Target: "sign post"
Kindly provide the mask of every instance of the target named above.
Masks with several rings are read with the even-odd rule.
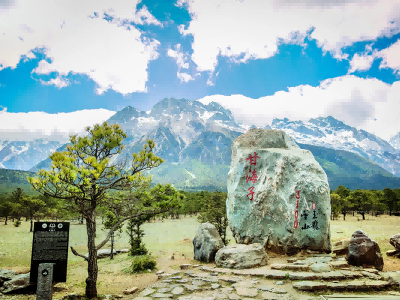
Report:
[[[37,300],[52,300],[52,285],[56,282],[66,282],[67,272],[68,251],[69,231],[70,222],[35,222],[34,225],[31,264],[30,283],[37,283]]]

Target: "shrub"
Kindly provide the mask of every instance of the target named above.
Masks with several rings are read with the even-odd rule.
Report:
[[[137,243],[135,243],[134,247],[130,249],[128,255],[131,256],[139,256],[148,254],[148,250],[146,248],[144,244],[140,244],[139,248],[138,246],[137,248]]]
[[[19,220],[15,220],[14,225],[15,227],[19,227],[21,223],[21,221]]]
[[[143,255],[145,256],[135,256],[132,263],[131,268],[131,272],[134,273],[138,273],[148,270],[146,269],[154,270],[156,267],[156,262],[152,257],[148,255]]]

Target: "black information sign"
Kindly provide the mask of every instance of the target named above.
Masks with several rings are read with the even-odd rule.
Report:
[[[70,222],[35,222],[34,227],[32,249],[30,280],[31,284],[37,282],[38,274],[38,266],[42,263],[55,263],[53,271],[53,282],[66,282],[67,272],[68,251],[69,231]]]

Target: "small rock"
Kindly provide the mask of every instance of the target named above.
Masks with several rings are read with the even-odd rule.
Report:
[[[286,268],[287,265],[285,264],[272,264],[271,267],[271,269],[282,270],[280,269]]]
[[[199,267],[201,265],[196,264],[198,265],[193,265],[193,267]]]
[[[335,269],[345,268],[349,267],[349,264],[345,261],[335,261],[337,262],[332,262],[328,264]]]
[[[132,288],[124,290],[123,293],[127,295],[131,294],[137,291],[138,289],[138,287],[132,287]]]
[[[312,265],[311,266],[311,271],[318,273],[326,272],[330,272],[331,270],[330,266],[328,264],[322,263],[316,263]]]
[[[180,267],[181,270],[185,269],[189,269],[191,265],[192,264],[184,264],[180,265]]]
[[[277,285],[282,285],[285,283],[282,281],[278,281],[274,283]]]
[[[155,293],[154,295],[153,293],[151,297],[156,298],[171,298],[174,296],[171,294]]]
[[[398,251],[396,250],[390,250],[386,252],[387,257],[388,256],[392,256],[396,254],[397,254]]]
[[[182,287],[176,287],[170,292],[174,295],[179,295],[183,294],[184,290]]]
[[[162,274],[165,272],[162,270],[156,272],[157,275]]]
[[[216,289],[220,287],[222,285],[218,284],[212,284],[211,287],[211,289]]]

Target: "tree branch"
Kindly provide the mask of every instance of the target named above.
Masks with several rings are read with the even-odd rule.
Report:
[[[83,258],[87,261],[88,261],[88,258],[87,257],[76,252],[75,248],[74,250],[72,246],[70,246],[71,250],[74,255],[79,256]]]
[[[167,208],[163,210],[162,209],[158,212],[157,213],[157,209],[153,210],[149,210],[139,213],[126,217],[121,220],[112,227],[104,240],[96,247],[96,251],[97,251],[103,247],[109,240],[110,239],[112,234],[124,221],[138,217],[139,217],[146,214],[154,215],[162,213],[169,211],[169,208]]]

